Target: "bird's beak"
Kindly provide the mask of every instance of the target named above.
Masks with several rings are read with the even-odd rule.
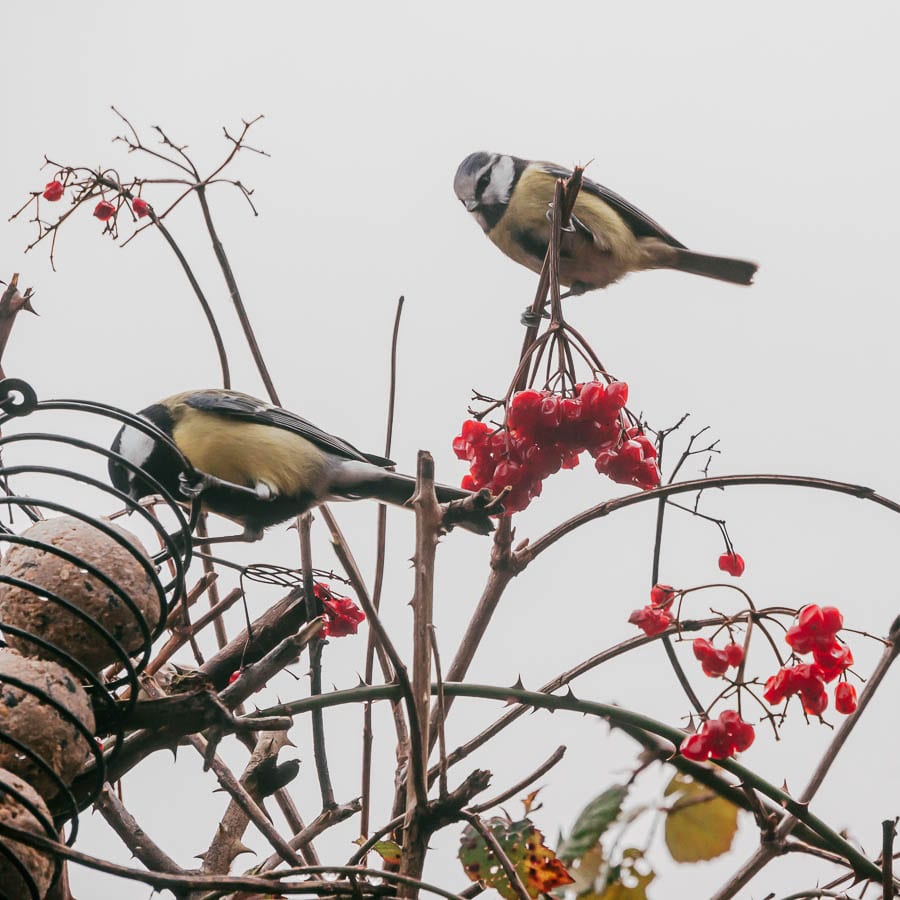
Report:
[[[468,212],[472,212],[477,209],[480,205],[479,201],[475,199],[472,199],[464,201],[465,207]]]

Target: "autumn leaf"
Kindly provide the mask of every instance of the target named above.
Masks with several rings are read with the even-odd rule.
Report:
[[[384,862],[391,864],[399,864],[401,860],[401,848],[396,842],[387,840],[385,841],[379,841],[373,845],[372,849],[380,855]]]
[[[555,853],[544,845],[542,833],[527,819],[513,823],[498,816],[484,821],[519,876],[530,897],[534,898],[562,886],[573,883],[573,879]],[[516,900],[516,894],[499,860],[474,826],[468,825],[461,835],[459,858],[468,877],[473,881],[481,881],[495,889],[508,900]]]
[[[738,808],[708,788],[679,772],[665,789],[665,796],[677,795],[666,816],[665,831],[666,844],[674,860],[683,863],[710,860],[727,852],[731,847],[737,828]]]

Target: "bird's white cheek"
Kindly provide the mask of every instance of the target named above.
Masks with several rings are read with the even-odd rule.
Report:
[[[126,426],[122,433],[119,449],[119,453],[133,464],[140,467],[146,463],[150,456],[156,443],[152,437],[134,428]]]

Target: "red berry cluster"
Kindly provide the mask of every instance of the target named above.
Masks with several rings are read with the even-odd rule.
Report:
[[[742,556],[731,551],[719,555],[718,564],[719,569],[735,577],[739,577],[743,574],[745,567],[745,562]]]
[[[585,450],[594,458],[596,470],[618,483],[628,483],[647,490],[660,484],[656,447],[638,427],[624,425],[622,413],[628,398],[628,385],[623,382],[604,383],[595,381],[576,385],[573,397],[564,397],[549,391],[524,390],[514,395],[510,401],[505,430],[494,432],[484,423],[472,420],[463,423],[460,434],[452,442],[457,458],[471,462],[469,474],[462,479],[462,487],[469,490],[487,488],[495,495],[507,487],[512,488],[503,501],[507,513],[523,510],[541,493],[543,480],[563,468],[574,468]]]
[[[322,603],[323,613],[326,619],[322,637],[340,637],[357,633],[358,624],[365,619],[365,615],[351,599],[334,593],[327,585],[318,582],[314,583],[314,596]]]
[[[57,180],[53,180],[45,185],[45,188],[42,195],[48,202],[55,202],[61,199],[64,192],[64,188],[61,182]]]
[[[664,584],[655,584],[651,590],[650,595],[650,605],[634,610],[629,617],[628,621],[641,629],[649,636],[660,634],[668,628],[674,618],[670,609],[678,592],[672,586]]]
[[[781,668],[776,674],[767,679],[763,696],[772,705],[776,705],[795,694],[799,695],[805,712],[811,715],[821,715],[828,705],[828,697],[825,684],[834,680],[853,664],[853,657],[849,648],[836,639],[836,634],[843,626],[843,616],[837,608],[810,604],[800,611],[796,624],[787,631],[785,639],[797,655],[812,653],[814,661]],[[840,713],[848,714],[856,709],[856,690],[850,685],[842,681],[835,690],[835,707]]]
[[[150,208],[148,202],[139,197],[132,200],[132,208],[137,218],[141,218],[145,217],[149,214]]]
[[[722,677],[730,667],[737,668],[742,662],[744,658],[744,651],[742,645],[732,642],[721,649],[716,648],[710,641],[704,638],[698,638],[693,641],[693,654],[700,661],[704,673],[710,677]]]
[[[743,721],[739,713],[734,710],[724,710],[717,719],[707,719],[701,726],[697,733],[685,737],[680,746],[680,751],[683,756],[693,761],[704,762],[709,759],[723,759],[733,756],[735,752],[742,752],[751,746],[755,738],[753,726]]]

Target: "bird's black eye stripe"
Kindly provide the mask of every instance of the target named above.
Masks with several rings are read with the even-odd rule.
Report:
[[[476,198],[480,198],[489,185],[491,178],[491,171],[489,168],[480,176],[476,184],[475,194]]]

